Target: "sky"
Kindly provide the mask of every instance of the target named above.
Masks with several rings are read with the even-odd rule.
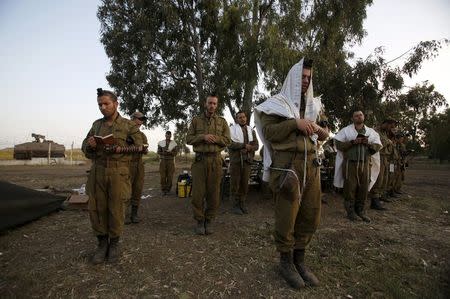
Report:
[[[31,133],[39,133],[54,141],[70,147],[73,141],[75,148],[79,148],[93,121],[101,117],[96,102],[96,87],[109,88],[105,77],[111,67],[100,40],[100,25],[96,16],[97,8],[101,1],[89,0],[66,1],[48,0],[0,0],[0,96],[0,149],[32,140]],[[351,49],[357,57],[367,57],[377,46],[385,47],[385,57],[389,60],[400,55],[422,40],[450,38],[450,2],[446,0],[410,0],[406,1],[374,0],[374,4],[368,8],[367,15],[364,25],[367,35],[360,45]],[[436,90],[441,93],[450,101],[450,86],[447,75],[450,65],[450,47],[445,47],[433,61],[426,63],[416,77],[406,80],[406,85],[413,86],[418,82],[428,80],[436,86]],[[164,137],[164,131],[161,127],[151,130],[144,130],[149,140],[150,150],[156,150],[156,143]],[[225,114],[228,121],[232,121],[230,115]],[[401,58],[394,63],[402,63]]]

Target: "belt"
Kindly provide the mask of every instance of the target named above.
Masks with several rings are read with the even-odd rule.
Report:
[[[114,161],[102,160],[98,161],[98,160],[94,162],[96,166],[102,166],[106,168],[113,168],[124,167],[128,167],[130,166],[130,162],[128,161]]]
[[[215,156],[219,156],[220,154],[220,152],[197,152],[194,154],[204,156],[211,156],[211,157]]]

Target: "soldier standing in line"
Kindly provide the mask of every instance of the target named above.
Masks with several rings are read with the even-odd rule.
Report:
[[[392,153],[393,149],[393,144],[389,137],[391,134],[391,129],[393,124],[395,124],[395,120],[390,119],[386,119],[376,130],[380,137],[382,143],[382,147],[380,151],[380,171],[376,182],[372,188],[370,192],[371,204],[370,208],[377,210],[386,210],[381,204],[380,200],[386,200],[386,195],[389,173],[389,157]]]
[[[195,153],[195,159],[192,165],[192,203],[194,218],[197,222],[195,229],[195,233],[201,235],[213,233],[212,225],[220,203],[220,185],[222,174],[222,160],[221,153],[231,142],[229,128],[225,119],[215,114],[218,103],[218,96],[211,94],[207,96],[204,106],[205,110],[203,114],[194,117],[189,127],[186,140],[188,145],[192,145]],[[204,202],[206,200],[206,207]]]
[[[280,274],[292,288],[299,289],[305,287],[305,282],[312,286],[317,286],[320,282],[311,270],[305,265],[305,252],[320,222],[321,205],[320,168],[317,150],[317,141],[324,141],[328,136],[327,128],[322,128],[316,123],[319,119],[322,106],[320,98],[313,97],[312,73],[312,61],[308,59],[303,59],[291,68],[279,93],[271,97],[255,108],[255,122],[259,136],[264,145],[264,171],[263,180],[268,181],[274,193],[275,205],[275,230],[274,234],[277,250],[280,254]]]
[[[132,191],[131,196],[131,213],[127,212],[125,224],[135,223],[139,223],[138,211],[142,194],[143,187],[144,183],[145,172],[145,168],[142,156],[147,153],[148,143],[146,135],[141,131],[139,131],[142,139],[145,150],[141,153],[134,153],[131,160],[130,165],[130,174]],[[131,119],[137,126],[139,129],[144,122],[145,122],[146,118],[141,112],[137,111],[132,114]]]
[[[130,176],[130,171],[129,167],[132,154],[144,151],[142,138],[135,123],[120,116],[117,110],[118,106],[117,96],[110,91],[99,89],[97,91],[97,104],[104,117],[95,121],[83,142],[82,149],[87,158],[93,160],[87,183],[87,193],[89,197],[88,205],[90,220],[93,230],[98,239],[98,246],[92,258],[94,264],[102,263],[106,258],[111,262],[117,262],[120,256],[120,252],[118,244],[123,231],[125,206],[131,195]],[[128,145],[127,140],[132,140],[133,145]],[[107,143],[102,140],[113,140]],[[98,136],[108,137],[104,138]]]
[[[381,149],[382,145],[379,135],[375,130],[364,125],[364,115],[362,111],[354,111],[352,117],[353,124],[341,129],[334,138],[338,153],[336,158],[335,177],[335,187],[343,187],[344,205],[349,220],[356,221],[358,215],[364,222],[371,222],[370,218],[365,213],[365,203],[368,193],[378,177],[380,159],[378,151]]]
[[[393,188],[393,192],[397,194],[402,194],[401,189],[404,179],[405,170],[406,166],[406,160],[409,153],[406,148],[405,143],[405,135],[402,133],[397,133],[396,136],[396,142],[398,154],[399,154],[399,158],[395,167],[395,176]]]
[[[173,176],[175,169],[175,158],[177,154],[178,150],[177,143],[173,140],[171,140],[172,133],[168,130],[165,134],[165,139],[159,142],[158,141],[158,145],[157,152],[160,158],[160,162],[159,169],[160,175],[161,191],[163,196],[167,195],[170,191],[172,186]]]
[[[246,198],[248,191],[248,184],[251,168],[255,153],[259,146],[255,131],[251,127],[247,125],[247,117],[244,111],[238,111],[236,114],[236,123],[230,127],[231,143],[229,147],[230,159],[230,190],[231,198],[234,200],[233,213],[240,215],[248,214],[248,211],[246,203]]]
[[[389,201],[388,197],[398,198],[400,196],[394,192],[394,186],[396,178],[396,172],[399,164],[400,156],[398,149],[396,135],[397,134],[393,132],[391,138],[390,136],[390,141],[391,139],[393,145],[393,149],[391,154],[389,157],[389,173],[387,186],[386,191],[386,200]]]

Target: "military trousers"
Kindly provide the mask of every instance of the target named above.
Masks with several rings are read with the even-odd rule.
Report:
[[[191,172],[192,170],[192,197],[191,202],[193,210],[194,219],[200,221],[205,220],[211,220],[215,218],[220,204],[220,190],[222,174],[222,159],[219,153],[214,155],[210,154],[201,156],[197,155],[195,160],[192,165]]]
[[[160,177],[161,190],[169,193],[172,187],[173,176],[175,171],[175,163],[173,158],[171,159],[162,159],[161,158],[159,167]]]
[[[89,174],[87,186],[87,193],[89,197],[88,206],[91,225],[93,230],[96,235],[109,235],[110,238],[115,238],[121,236],[123,231],[125,212],[126,206],[131,194],[131,188],[129,172],[129,163],[119,162],[114,162],[107,165],[97,165],[94,162]]]
[[[239,162],[231,162],[230,165],[230,194],[232,199],[238,203],[245,202],[248,191],[248,182],[250,174],[251,168],[251,164],[244,162],[242,164]]]
[[[303,153],[287,152],[276,152],[273,156],[272,168],[270,174],[270,187],[274,193],[275,205],[275,230],[274,235],[276,248],[280,252],[288,252],[294,249],[299,249],[303,250],[307,247],[311,240],[320,223],[321,205],[320,169],[313,164],[314,154],[306,156],[306,164]],[[272,169],[274,168],[290,168],[295,171],[298,179],[298,186],[290,190],[280,190],[279,186],[285,171]]]
[[[374,198],[381,198],[386,192],[389,173],[389,163],[387,157],[387,156],[380,155],[380,171],[376,181],[372,188],[370,192],[371,197]]]
[[[365,202],[367,198],[370,176],[370,162],[366,160],[367,161],[344,161],[344,180],[343,193],[345,204],[346,209],[353,209],[358,213],[363,212],[365,207]]]
[[[402,165],[396,165],[396,170],[395,168],[394,176],[393,191],[396,192],[400,192],[403,184],[404,178],[404,170],[402,170]]]
[[[144,163],[141,161],[133,161],[130,163],[130,167],[131,189],[132,187],[131,196],[131,205],[135,206],[139,206],[142,194],[143,188],[144,183],[145,171]]]

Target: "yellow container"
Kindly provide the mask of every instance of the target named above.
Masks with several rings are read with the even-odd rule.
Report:
[[[184,180],[181,180],[183,181],[177,183],[178,193],[178,197],[181,198],[185,198],[190,196],[191,190],[191,185],[189,184]]]

